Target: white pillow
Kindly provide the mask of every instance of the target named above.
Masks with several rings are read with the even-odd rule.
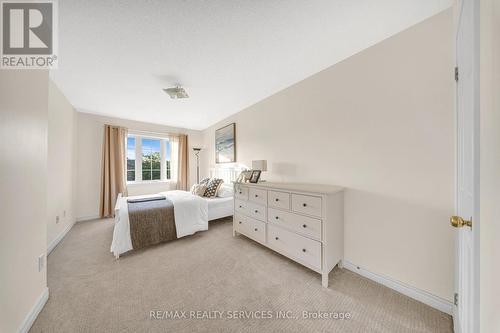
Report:
[[[195,195],[202,196],[203,196],[207,188],[208,187],[204,184],[194,184],[191,188],[191,193]]]
[[[233,197],[234,193],[233,186],[228,184],[222,184],[219,189],[217,195],[218,197],[223,198],[229,197]]]

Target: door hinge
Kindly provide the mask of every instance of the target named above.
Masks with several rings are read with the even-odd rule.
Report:
[[[457,81],[458,83],[459,77],[459,71],[458,67],[455,67],[454,74],[456,83]]]
[[[458,293],[454,293],[454,305],[457,306],[458,306]]]

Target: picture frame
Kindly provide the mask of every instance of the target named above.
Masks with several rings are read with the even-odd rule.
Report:
[[[235,122],[230,124],[216,130],[215,133],[215,160],[216,164],[228,163],[232,163],[236,162],[236,145],[235,126]]]
[[[261,174],[261,170],[253,170],[249,181],[251,183],[258,183],[258,181],[260,177]]]

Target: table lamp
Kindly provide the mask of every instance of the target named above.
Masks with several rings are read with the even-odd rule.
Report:
[[[258,170],[263,171],[261,172],[267,171],[267,160],[253,160],[252,163],[252,170]],[[266,181],[264,180],[258,180],[261,182]]]

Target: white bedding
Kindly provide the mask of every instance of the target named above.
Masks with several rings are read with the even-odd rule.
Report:
[[[209,221],[229,216],[233,215],[234,208],[233,203],[233,197],[229,197],[221,198],[218,197],[214,198],[204,198],[208,204],[208,217]]]
[[[169,191],[158,193],[164,195],[174,203],[174,213],[176,229],[178,238],[193,234],[198,231],[208,230],[208,201],[200,197],[185,191]],[[111,252],[117,257],[121,254],[133,249],[131,240],[128,210],[127,198],[119,196],[115,208],[115,223],[111,248]],[[156,196],[156,195],[146,195],[133,197],[138,198]]]

